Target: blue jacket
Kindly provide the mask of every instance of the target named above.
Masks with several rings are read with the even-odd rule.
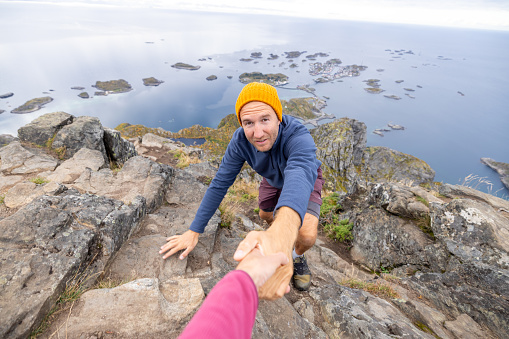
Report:
[[[300,215],[302,223],[307,209],[309,198],[317,178],[317,170],[321,163],[316,157],[316,146],[307,128],[296,119],[283,114],[283,119],[279,126],[278,136],[271,150],[264,152],[259,151],[246,139],[242,126],[235,131],[225,153],[217,173],[208,188],[190,228],[194,232],[202,233],[209,220],[219,206],[229,187],[233,184],[245,161],[259,174],[267,179],[270,185],[277,188],[283,188],[275,210],[284,206],[292,208]]]

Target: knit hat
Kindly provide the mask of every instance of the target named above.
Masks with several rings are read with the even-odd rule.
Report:
[[[239,123],[242,127],[240,116],[240,112],[243,106],[248,103],[253,101],[257,101],[262,102],[267,104],[273,108],[276,114],[279,121],[282,121],[282,105],[280,100],[278,96],[276,88],[268,84],[256,82],[253,82],[246,85],[242,90],[238,97],[236,104],[236,112]]]

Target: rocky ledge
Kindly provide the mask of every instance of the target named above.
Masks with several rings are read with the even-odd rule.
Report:
[[[195,250],[184,260],[173,257],[163,261],[157,251],[167,237],[185,231],[193,218],[209,182],[216,170],[217,161],[209,162],[205,153],[150,133],[127,141],[95,119],[59,112],[42,116],[18,131],[18,138],[3,138],[8,145],[0,148],[0,312],[0,336],[6,338],[49,337],[90,338],[177,337],[215,283],[237,265],[232,257],[237,245],[249,231],[266,228],[249,208],[233,217],[230,227],[222,227],[219,210],[211,219]],[[307,254],[313,280],[309,292],[292,291],[280,300],[272,302],[261,301],[252,336],[258,338],[503,338],[509,337],[509,202],[466,187],[432,183],[434,172],[421,160],[390,149],[365,147],[366,129],[364,123],[344,118],[313,130],[329,191],[337,191],[337,200],[331,207],[336,218],[351,222],[353,239],[343,247],[321,235]],[[257,184],[260,179],[245,169],[240,175],[245,184]],[[175,165],[176,154],[194,159],[188,167]],[[65,303],[68,292],[85,291],[79,299]],[[116,166],[110,166],[112,155],[117,155]],[[55,142],[66,150],[56,153]]]
[[[496,161],[490,158],[481,158],[481,162],[494,170],[498,173],[503,184],[509,189],[509,164],[500,162],[496,162]]]

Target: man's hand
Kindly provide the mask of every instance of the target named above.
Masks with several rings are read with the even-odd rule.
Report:
[[[251,231],[239,245],[234,255],[235,260],[240,261],[244,259],[252,250],[256,248],[260,249],[263,255],[268,256],[282,251],[287,256],[289,263],[277,268],[275,273],[263,286],[259,288],[259,296],[261,299],[274,300],[280,298],[285,294],[293,273],[293,262],[290,261],[292,250],[297,236],[300,223],[300,217],[293,209],[286,207],[281,207],[272,226],[266,231]]]
[[[163,256],[163,260],[171,256],[177,252],[181,250],[186,250],[180,255],[179,259],[182,260],[192,251],[198,242],[199,233],[189,230],[181,235],[175,235],[170,237],[166,239],[167,243],[161,247],[160,254],[170,251]]]
[[[264,256],[258,248],[255,248],[239,263],[236,269],[244,271],[250,275],[254,282],[257,288],[259,288],[275,273],[277,268],[281,267],[281,265],[285,265],[289,262],[288,258],[284,253],[280,252],[270,255]]]

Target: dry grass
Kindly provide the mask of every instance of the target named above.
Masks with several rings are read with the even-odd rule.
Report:
[[[354,267],[352,263],[352,270],[348,277],[341,280],[340,285],[346,286],[351,288],[363,290],[381,298],[388,300],[397,298],[401,297],[391,284],[391,282],[395,282],[398,278],[394,276],[387,274],[382,274],[383,279],[379,278],[374,281],[368,281],[358,278]]]
[[[182,150],[179,150],[175,151],[171,151],[168,153],[173,153],[173,157],[179,160],[176,166],[176,167],[182,169],[187,167],[191,164],[201,163],[201,160],[197,157],[192,157],[190,156]]]
[[[221,211],[221,225],[228,228],[235,219],[235,215],[241,212],[243,204],[257,204],[259,184],[254,181],[248,182],[243,179],[237,179],[229,189],[218,209]]]

